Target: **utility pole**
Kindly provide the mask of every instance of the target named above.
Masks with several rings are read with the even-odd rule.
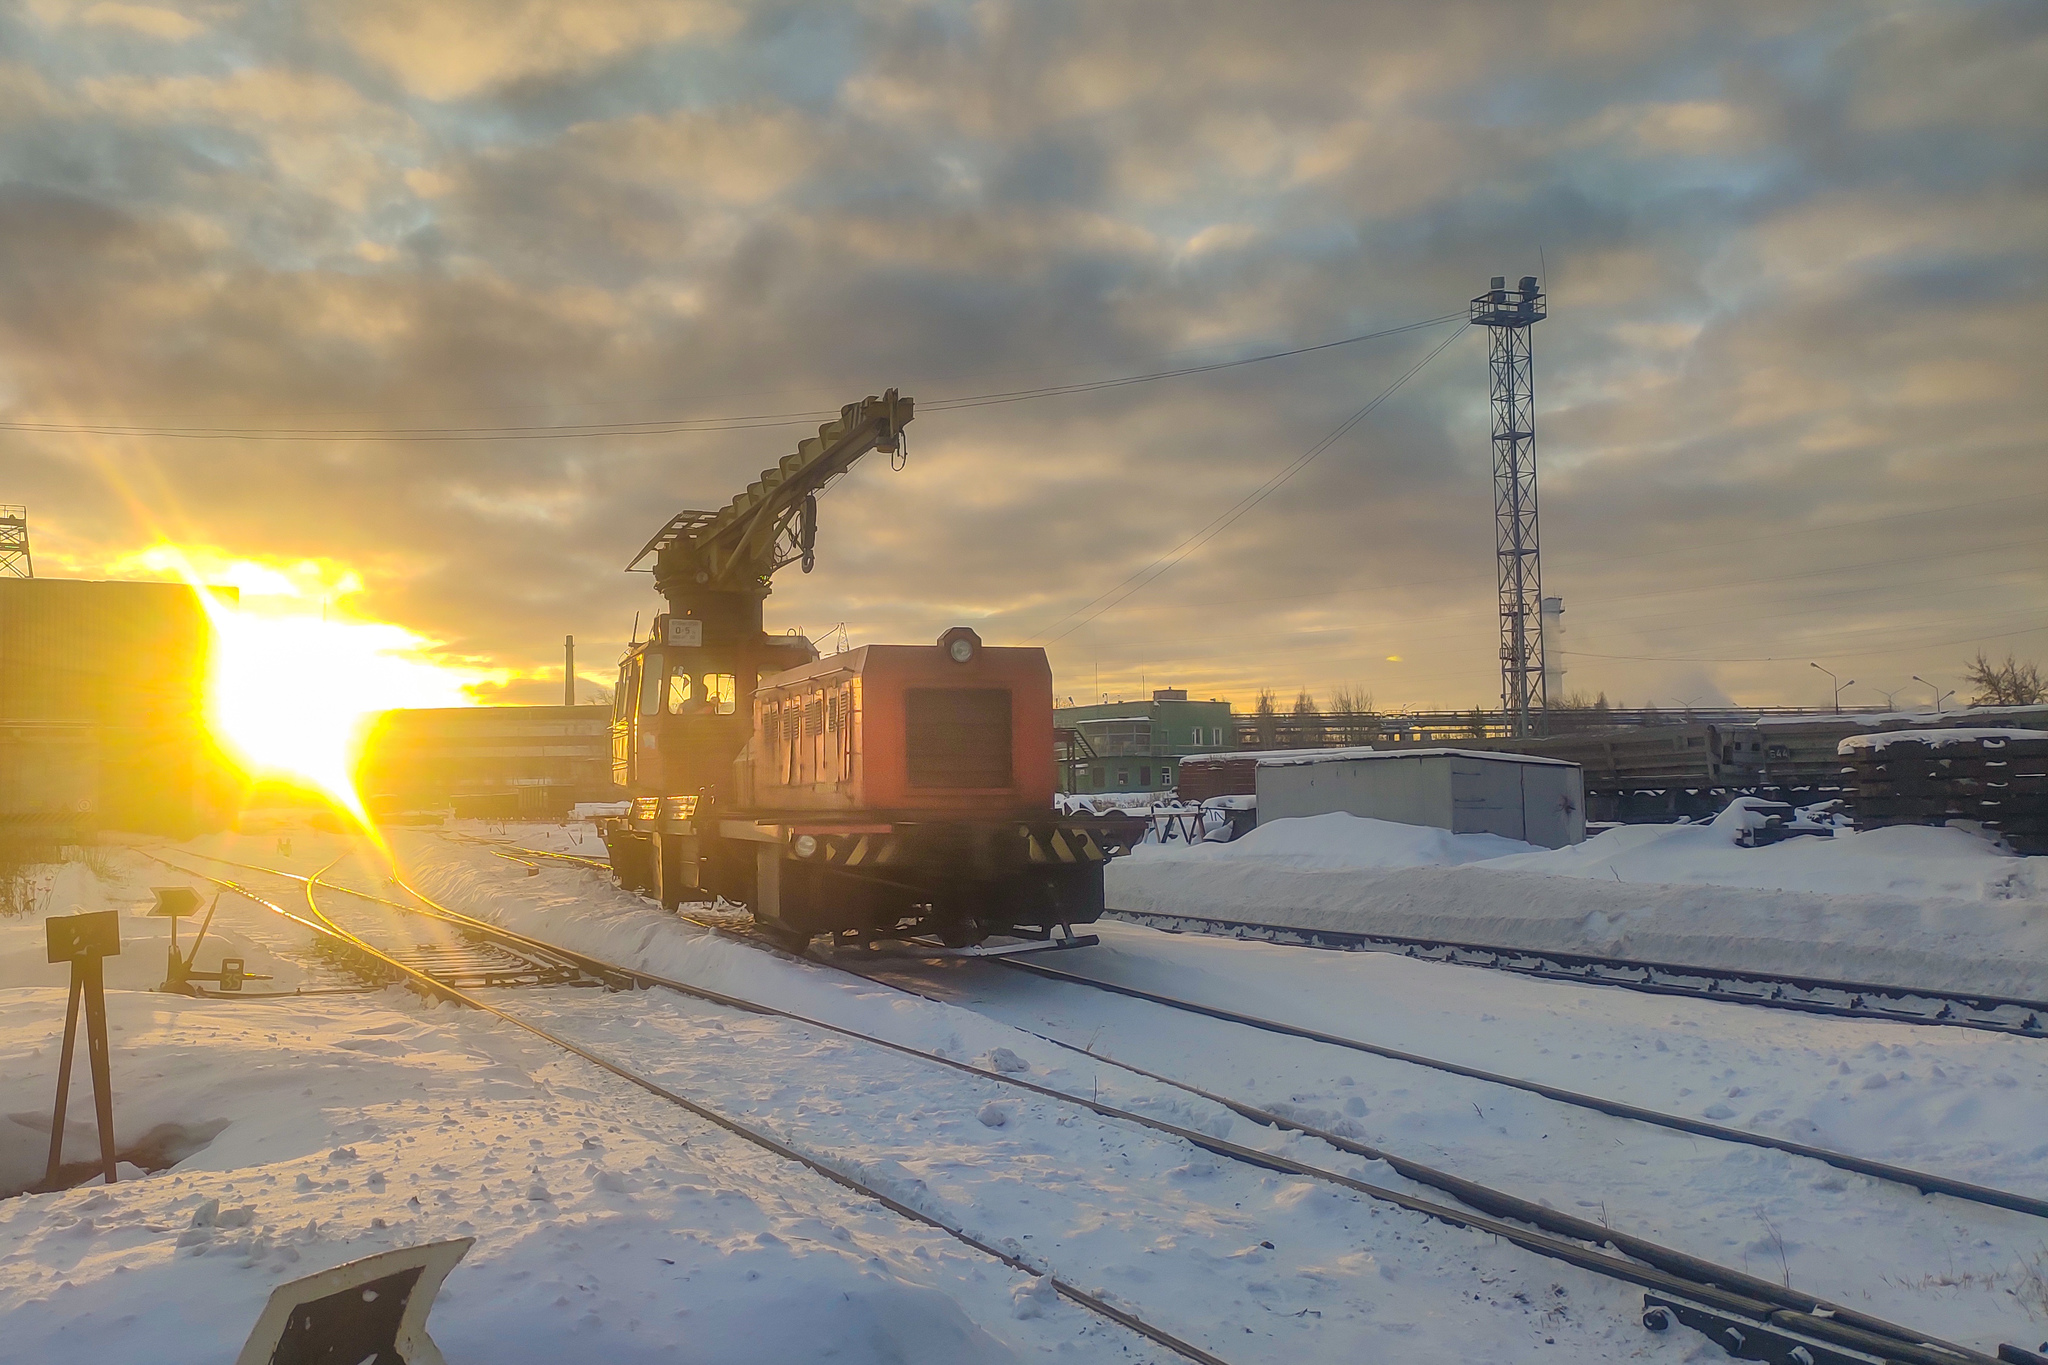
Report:
[[[25,505],[0,505],[0,577],[33,578],[33,572]]]
[[[576,703],[575,692],[575,663],[574,636],[565,634],[565,659],[563,689],[563,706],[573,707]]]
[[[1516,290],[1507,288],[1505,277],[1493,277],[1489,291],[1471,300],[1469,321],[1490,330],[1490,388],[1493,417],[1494,475],[1502,707],[1513,737],[1547,733],[1547,694],[1542,623],[1535,438],[1533,412],[1531,327],[1547,317],[1547,306],[1536,277],[1522,277]]]

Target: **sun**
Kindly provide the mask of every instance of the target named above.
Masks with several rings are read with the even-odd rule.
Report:
[[[327,619],[314,615],[249,615],[221,607],[214,611],[215,643],[208,699],[209,723],[215,734],[253,777],[289,779],[311,785],[366,822],[353,774],[367,720],[377,712],[398,707],[441,707],[473,704],[461,675],[421,657],[424,639],[396,625]]]
[[[328,561],[266,562],[162,544],[124,561],[123,568],[171,573],[198,587],[214,631],[207,691],[207,722],[214,737],[250,778],[312,788],[367,826],[368,820],[353,777],[368,720],[377,713],[393,708],[466,706],[476,703],[468,688],[495,676],[491,671],[449,662],[437,654],[434,642],[395,624],[362,619],[346,611],[346,599],[362,589],[361,577]],[[242,593],[238,606],[224,601],[207,585],[232,585]]]

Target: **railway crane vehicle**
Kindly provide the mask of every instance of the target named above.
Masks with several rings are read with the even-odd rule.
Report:
[[[870,645],[824,656],[802,635],[767,633],[762,620],[774,573],[792,563],[814,567],[819,492],[869,451],[901,452],[914,401],[892,389],[852,404],[718,511],[681,511],[667,521],[627,567],[648,562],[667,607],[622,659],[613,705],[612,777],[632,795],[627,815],[605,821],[604,836],[616,878],[669,908],[717,897],[749,907],[761,932],[793,948],[826,934],[843,943],[926,936],[961,949],[997,933],[1054,944],[1076,941],[1071,926],[1096,921],[1103,908],[1103,864],[1129,847],[1133,822],[1055,814],[1051,670],[1044,649],[987,645],[967,626],[947,628],[932,645]]]

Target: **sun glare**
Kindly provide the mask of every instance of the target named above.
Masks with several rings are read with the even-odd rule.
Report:
[[[345,612],[344,599],[362,588],[360,577],[327,561],[263,562],[159,545],[115,567],[179,576],[196,587],[231,585],[241,592],[239,606],[202,592],[216,634],[208,696],[208,722],[215,736],[251,778],[309,786],[368,823],[352,776],[368,719],[377,712],[398,707],[442,707],[474,704],[466,687],[490,679],[486,671],[449,664],[433,655],[433,642],[394,624],[363,620]]]

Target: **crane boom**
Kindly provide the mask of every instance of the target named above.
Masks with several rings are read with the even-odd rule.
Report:
[[[694,510],[676,513],[627,565],[634,568],[653,554],[656,586],[671,602],[708,593],[736,593],[765,598],[774,572],[801,558],[808,571],[815,526],[815,494],[870,450],[899,450],[904,426],[913,416],[914,402],[893,389],[842,407],[839,417],[824,425],[717,512]]]

